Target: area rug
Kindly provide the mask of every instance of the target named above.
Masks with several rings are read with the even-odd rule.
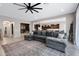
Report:
[[[2,45],[3,48],[5,52],[6,56],[65,56],[65,53],[63,53],[54,49],[48,48],[48,46],[47,48],[45,44],[37,41],[33,41],[21,40],[23,41],[19,41],[11,44]]]

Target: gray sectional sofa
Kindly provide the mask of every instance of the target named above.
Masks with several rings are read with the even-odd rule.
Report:
[[[58,38],[59,36],[59,32],[57,30],[56,32],[52,31],[33,31],[32,38],[34,40],[42,42],[46,44],[46,46],[57,50],[63,52],[65,52],[66,45],[64,40],[64,36],[63,38]]]
[[[55,49],[64,53],[65,53],[65,51],[66,45],[65,40],[57,38],[51,37],[47,37],[46,40],[46,46],[50,47],[51,48]]]

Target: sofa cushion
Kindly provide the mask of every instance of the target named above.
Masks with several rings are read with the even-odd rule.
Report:
[[[46,31],[43,31],[41,32],[43,36],[46,36]]]
[[[54,36],[54,32],[52,30],[51,35],[52,38]]]
[[[41,35],[42,34],[41,31],[37,31],[38,35]]]
[[[64,34],[64,30],[62,30],[58,32],[61,34]]]
[[[51,40],[55,40],[56,41],[65,43],[66,41],[66,40],[53,37],[47,37],[47,39]]]
[[[53,37],[58,38],[58,33],[57,32],[53,32]]]
[[[59,32],[58,38],[63,39],[64,38],[64,34],[60,34]]]
[[[38,35],[32,35],[37,38],[37,37],[40,38],[46,38],[46,36]]]
[[[52,32],[50,31],[46,31],[46,36],[51,36]]]
[[[33,34],[36,35],[39,33],[37,31],[33,31]]]

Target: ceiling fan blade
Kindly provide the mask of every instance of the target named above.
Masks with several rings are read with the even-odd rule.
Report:
[[[28,11],[27,9],[25,13],[29,12]]]
[[[27,9],[25,8],[19,8],[21,9],[17,9],[20,10]]]
[[[27,8],[28,5],[25,3],[24,4]]]
[[[32,6],[32,7],[36,6],[42,3],[38,3]]]
[[[29,7],[31,6],[31,3],[28,3]]]
[[[23,5],[15,3],[12,3],[15,5],[21,6],[22,7],[26,7]]]
[[[32,8],[34,9],[38,9],[42,10],[44,8]]]
[[[31,10],[30,11],[33,15],[33,11]]]
[[[38,11],[33,9],[33,11],[38,12],[36,13],[40,13]]]

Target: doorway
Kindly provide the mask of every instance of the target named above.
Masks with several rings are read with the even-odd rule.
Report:
[[[29,24],[25,23],[20,23],[20,33],[23,34],[29,33]]]
[[[13,28],[13,24],[11,24],[11,33],[13,37],[14,32]]]
[[[14,33],[14,22],[7,21],[3,21],[3,24],[4,28],[3,26],[4,30],[3,28],[4,32],[4,37],[12,37]]]

